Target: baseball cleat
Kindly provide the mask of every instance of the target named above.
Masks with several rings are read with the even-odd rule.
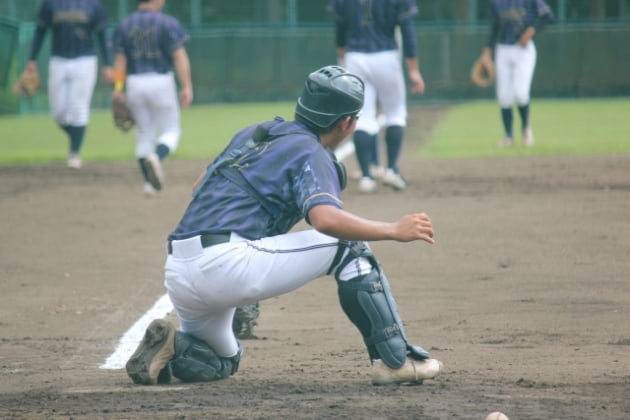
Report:
[[[82,161],[81,157],[77,154],[70,154],[67,161],[67,167],[69,168],[76,169],[80,169],[82,166]]]
[[[175,354],[175,350],[174,339],[176,330],[172,324],[163,319],[158,319],[151,322],[147,329],[143,338],[137,349],[127,362],[126,367],[127,374],[136,384],[151,385],[157,384],[160,373],[166,366]]]
[[[157,191],[161,191],[164,175],[161,163],[157,155],[153,154],[144,159],[144,163],[149,182]]]
[[[382,181],[384,184],[390,186],[396,190],[401,191],[407,188],[407,184],[403,177],[390,168],[385,171]]]
[[[499,142],[498,146],[502,148],[508,148],[513,146],[514,144],[513,138],[506,136]]]
[[[534,137],[532,129],[528,127],[523,132],[522,141],[523,139],[523,145],[526,147],[532,147],[534,144]]]
[[[359,191],[365,193],[371,193],[375,191],[377,187],[376,181],[373,179],[369,177],[362,177],[359,182],[358,187]]]
[[[408,357],[402,367],[398,369],[393,369],[389,367],[380,359],[374,360],[372,364],[372,385],[403,384],[422,384],[424,380],[434,378],[442,368],[442,362],[432,358],[421,360],[415,360]]]
[[[143,191],[145,196],[150,197],[157,195],[158,191],[148,182],[145,182],[143,186]]]

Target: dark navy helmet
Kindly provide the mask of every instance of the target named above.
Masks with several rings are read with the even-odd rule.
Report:
[[[359,77],[338,66],[326,66],[310,74],[307,79],[302,93],[297,102],[295,113],[300,117],[320,128],[327,129],[342,117],[359,113],[363,105],[364,99],[364,83]]]

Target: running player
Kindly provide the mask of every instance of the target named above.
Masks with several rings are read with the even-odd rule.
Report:
[[[521,129],[523,145],[527,147],[534,146],[534,137],[529,118],[531,85],[536,64],[537,54],[533,39],[543,26],[554,21],[554,16],[548,5],[542,0],[493,0],[491,7],[492,17],[491,31],[486,46],[483,50],[480,59],[488,63],[492,63],[492,49],[495,48],[496,74],[496,95],[500,110],[505,135],[499,144],[500,147],[510,147],[514,144],[513,127],[513,108],[516,104],[521,120]]]
[[[175,18],[161,13],[165,0],[138,0],[138,7],[136,11],[121,21],[115,31],[113,40],[115,53],[114,70],[115,86],[113,95],[124,95],[123,88],[126,77],[126,97],[135,119],[136,127],[136,155],[144,182],[144,193],[149,196],[154,195],[162,188],[164,175],[161,162],[178,147],[181,134],[180,121],[180,105],[187,108],[193,100],[193,94],[189,58],[184,45],[190,38]],[[179,104],[174,69],[181,86]]]
[[[424,80],[419,70],[415,29],[413,19],[418,10],[413,0],[384,0],[378,1],[342,0],[331,0],[327,9],[335,20],[336,39],[338,60],[351,72],[362,78],[365,83],[365,103],[353,137],[356,155],[362,174],[358,187],[361,192],[372,192],[376,190],[377,185],[369,166],[379,161],[376,157],[378,136],[381,127],[377,117],[377,104],[379,105],[385,120],[385,138],[387,149],[387,168],[382,178],[383,183],[397,190],[404,190],[407,185],[398,168],[398,161],[402,146],[407,119],[406,88],[396,35],[399,27],[403,51],[412,93],[422,94],[425,89]]]
[[[99,0],[43,0],[37,15],[37,25],[26,70],[37,69],[36,59],[41,49],[46,33],[50,28],[52,35],[52,46],[48,77],[48,90],[51,113],[54,119],[68,136],[70,149],[67,163],[68,167],[79,169],[82,165],[80,154],[89,120],[91,99],[97,78],[98,61],[95,48],[94,35],[100,52],[103,63],[102,76],[103,80],[108,83],[112,81],[111,57],[106,45],[106,28],[109,23],[108,15]]]

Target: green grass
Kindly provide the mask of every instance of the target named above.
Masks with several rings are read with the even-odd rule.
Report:
[[[630,153],[630,99],[556,100],[533,100],[531,117],[536,139],[535,147],[527,149],[520,145],[520,137],[516,137],[517,147],[502,150],[496,146],[502,132],[498,107],[494,101],[479,101],[459,104],[448,107],[435,129],[426,136],[426,141],[416,153],[422,157],[462,157],[573,154]],[[289,119],[293,117],[294,103],[278,102],[274,103],[224,104],[197,106],[182,111],[183,136],[173,158],[190,159],[195,158],[210,159],[218,154],[237,130],[248,124],[272,118],[277,115]],[[0,116],[0,164],[48,162],[65,160],[67,155],[67,140],[64,133],[58,128],[49,115]],[[134,132],[122,133],[113,126],[109,110],[93,111],[82,155],[85,160],[125,160],[134,158],[135,142]],[[521,125],[515,111],[515,129]]]
[[[173,157],[185,159],[200,158],[208,159],[217,155],[225,146],[236,131],[249,124],[272,118],[277,115],[289,119],[293,117],[294,104],[286,102],[272,103],[230,104],[211,105],[191,107],[182,111],[182,136],[180,144]],[[54,123],[51,117],[47,115],[11,116],[0,117],[0,164],[19,163],[31,163],[66,160],[67,156],[68,142],[64,132]],[[97,110],[92,113],[82,153],[83,160],[118,160],[135,159],[135,134],[133,130],[126,133],[117,130],[113,125],[111,113],[106,110]]]
[[[515,147],[507,149],[498,148],[497,145],[503,134],[498,105],[493,101],[483,101],[461,104],[450,107],[434,131],[428,137],[422,148],[418,151],[418,155],[428,157],[469,157],[492,156],[531,155],[587,154],[630,153],[630,99],[590,99],[586,100],[533,100],[530,117],[536,140],[535,148],[524,148],[520,142],[520,118],[514,109]]]

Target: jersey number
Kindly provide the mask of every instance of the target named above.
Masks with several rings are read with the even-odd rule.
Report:
[[[143,58],[157,58],[161,56],[158,46],[157,31],[156,27],[145,28],[137,27],[133,27],[129,33],[129,36],[132,42],[133,48],[131,52],[131,56],[136,59]]]

